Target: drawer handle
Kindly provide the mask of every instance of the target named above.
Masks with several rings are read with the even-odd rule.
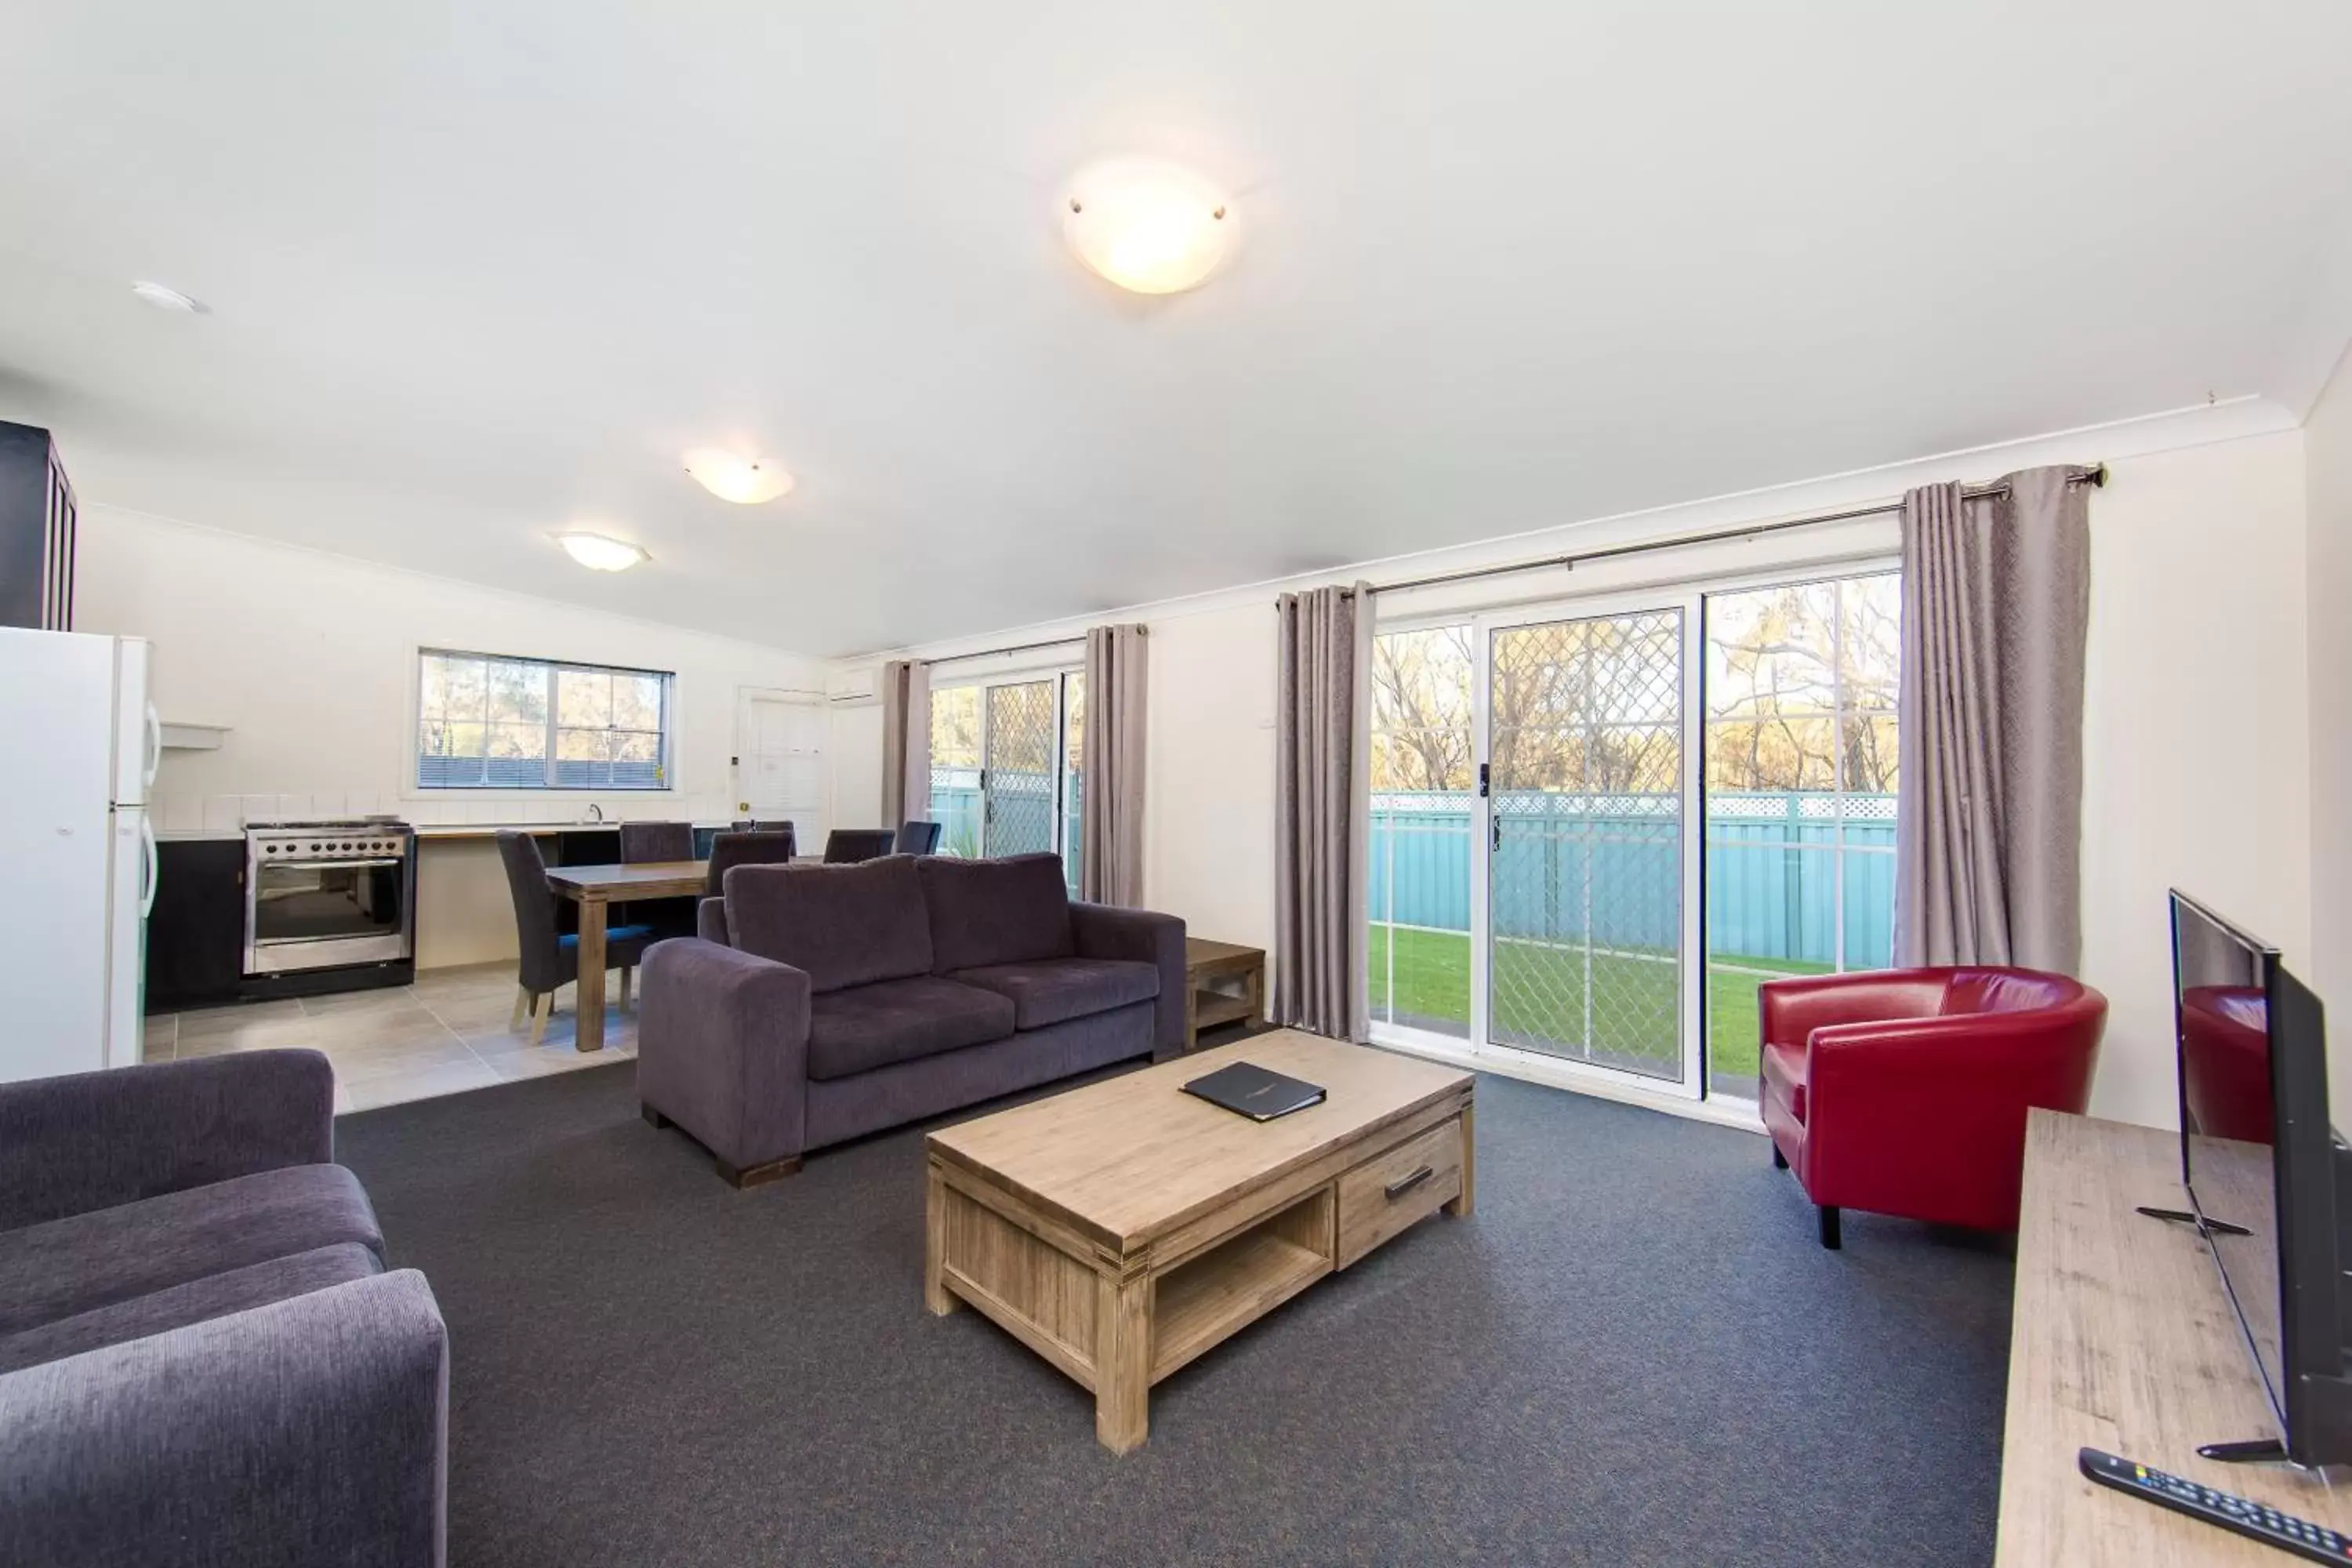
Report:
[[[1434,1173],[1433,1167],[1424,1164],[1411,1173],[1387,1185],[1384,1189],[1385,1197],[1391,1202],[1398,1200],[1432,1177]]]

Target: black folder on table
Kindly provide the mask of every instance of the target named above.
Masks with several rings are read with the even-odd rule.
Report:
[[[1257,1121],[1266,1121],[1323,1101],[1327,1092],[1321,1087],[1245,1062],[1236,1062],[1181,1086],[1184,1091]]]

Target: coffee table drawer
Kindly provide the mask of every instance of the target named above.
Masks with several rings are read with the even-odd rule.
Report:
[[[1455,1117],[1344,1173],[1339,1179],[1337,1268],[1343,1269],[1397,1234],[1461,1195],[1463,1168],[1463,1125]]]

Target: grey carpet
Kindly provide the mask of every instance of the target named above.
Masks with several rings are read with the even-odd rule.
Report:
[[[744,1194],[723,1185],[691,1142],[637,1119],[632,1065],[623,1064],[342,1118],[338,1152],[367,1183],[395,1259],[429,1276],[453,1334],[450,1561],[459,1568],[530,1564],[1364,1563],[1982,1564],[1992,1543],[2012,1268],[2000,1245],[1853,1215],[1843,1254],[1819,1249],[1811,1211],[1758,1137],[1493,1078],[1479,1080],[1477,1215],[1428,1223],[1290,1303],[1154,1390],[1150,1444],[1122,1459],[1097,1447],[1088,1397],[974,1312],[934,1320],[921,1308],[921,1135],[909,1130],[813,1157],[799,1177]]]

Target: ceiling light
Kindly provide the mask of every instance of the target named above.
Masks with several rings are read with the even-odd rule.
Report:
[[[210,314],[210,308],[200,300],[170,287],[152,281],[139,280],[131,285],[131,292],[141,300],[162,310],[188,314]]]
[[[1066,242],[1087,265],[1118,286],[1144,294],[1169,294],[1191,289],[1205,280],[1223,260],[1236,235],[1235,217],[1223,196],[1202,178],[1179,166],[1151,160],[1120,159],[1091,164],[1072,180],[1062,221]]]
[[[554,536],[574,561],[585,567],[601,572],[621,572],[649,559],[647,552],[635,544],[589,532],[572,531]]]
[[[684,461],[687,471],[704,488],[721,499],[740,504],[761,504],[784,495],[793,488],[793,478],[779,466],[760,458],[747,458],[722,448],[700,447],[685,454]]]

